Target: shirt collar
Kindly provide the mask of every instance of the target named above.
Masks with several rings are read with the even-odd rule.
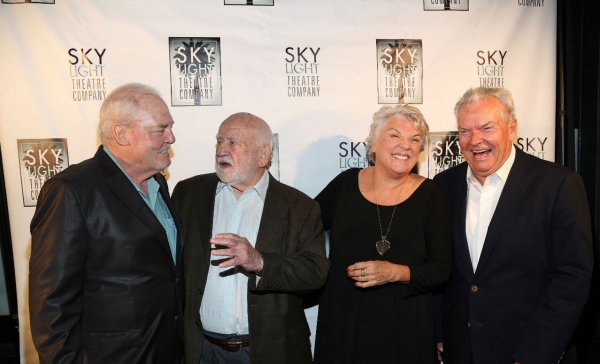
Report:
[[[516,153],[515,146],[511,144],[511,151],[508,158],[500,168],[493,174],[489,177],[496,175],[504,184],[508,177],[510,170],[514,164]],[[481,185],[474,175],[470,166],[468,166],[467,171],[467,182],[476,183]]]
[[[263,202],[265,199],[269,183],[269,174],[265,168],[263,175],[259,181],[252,187],[248,188],[244,193],[251,190],[255,190]],[[223,182],[219,181],[217,187],[216,194],[219,194],[224,187],[229,188],[233,193],[233,188],[227,184]]]
[[[139,193],[146,198],[145,193],[141,189],[138,184],[133,181],[129,175],[125,172],[116,159],[112,153],[103,145],[103,149],[111,159],[127,177],[131,182]],[[153,206],[155,201],[156,197],[155,197],[159,189],[159,185],[157,181],[152,177],[150,177],[147,181],[148,193]]]

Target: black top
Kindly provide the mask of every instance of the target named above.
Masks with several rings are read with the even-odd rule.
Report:
[[[330,254],[331,268],[320,302],[314,363],[437,363],[431,290],[447,281],[451,271],[451,220],[445,195],[438,183],[427,179],[403,202],[397,205],[387,240],[391,243],[390,249],[382,257],[377,251],[375,244],[381,237],[376,205],[366,199],[359,190],[358,179],[359,169],[351,169],[340,174],[315,198],[320,205],[324,228],[330,231]],[[354,287],[354,281],[347,277],[346,268],[358,261],[386,260],[392,263],[406,265],[411,269],[410,284],[392,283],[365,289]],[[379,206],[383,234],[387,231],[394,206]]]

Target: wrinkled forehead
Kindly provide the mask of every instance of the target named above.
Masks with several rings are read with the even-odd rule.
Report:
[[[225,120],[221,125],[217,133],[216,137],[220,139],[234,139],[239,141],[248,142],[255,141],[257,137],[258,133],[257,128],[252,124],[254,123],[245,122],[242,120]]]
[[[457,121],[459,125],[466,122],[471,122],[486,123],[490,122],[495,123],[503,121],[506,113],[505,107],[496,99],[490,97],[473,103],[461,105],[457,117]]]

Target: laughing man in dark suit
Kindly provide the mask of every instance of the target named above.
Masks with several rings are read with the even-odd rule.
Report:
[[[549,364],[574,362],[570,341],[588,296],[592,269],[592,241],[590,217],[584,187],[580,176],[569,169],[526,154],[512,144],[518,130],[512,95],[505,89],[476,88],[468,90],[457,103],[455,109],[458,124],[459,142],[465,162],[434,177],[445,188],[453,216],[453,274],[442,300],[442,309],[437,318],[443,321],[443,343],[439,343],[446,364]]]
[[[183,286],[181,263],[182,244],[178,234],[179,226],[169,199],[168,187],[164,178],[159,172],[170,165],[169,148],[176,141],[172,131],[173,120],[166,105],[156,90],[142,84],[128,84],[115,89],[103,102],[100,113],[100,136],[103,144],[92,158],[70,167],[55,176],[44,184],[31,225],[32,240],[29,299],[33,340],[42,363],[180,363],[183,357],[180,296]]]
[[[222,123],[217,134],[216,157],[216,173],[196,176],[178,183],[171,198],[182,219],[185,244],[184,259],[187,298],[184,325],[186,345],[186,363],[238,363],[269,364],[311,363],[310,339],[310,333],[303,309],[300,293],[320,288],[324,284],[330,264],[325,256],[325,243],[318,204],[302,193],[275,180],[266,169],[271,158],[273,134],[265,121],[249,113],[239,113],[231,116]]]

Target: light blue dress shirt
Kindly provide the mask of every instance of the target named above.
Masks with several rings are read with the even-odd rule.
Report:
[[[248,326],[247,294],[248,286],[248,272],[241,267],[220,268],[218,264],[228,258],[211,255],[211,260],[205,290],[200,308],[200,316],[204,330],[221,334],[231,334],[244,335],[249,333]],[[253,247],[255,246],[269,181],[269,174],[265,171],[263,176],[255,186],[247,190],[237,199],[233,190],[229,185],[219,182],[217,186],[214,208],[212,237],[219,233],[232,233],[246,238]]]
[[[147,180],[148,192],[148,197],[122,168],[114,157],[106,147],[102,147],[108,155],[123,172],[131,182],[140,195],[150,208],[161,224],[166,232],[170,248],[174,262],[176,262],[176,252],[177,232],[177,228],[170,212],[162,196],[159,192],[160,185],[158,183],[153,177]]]

